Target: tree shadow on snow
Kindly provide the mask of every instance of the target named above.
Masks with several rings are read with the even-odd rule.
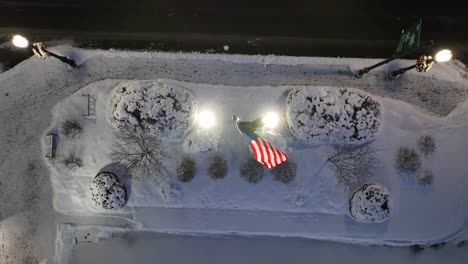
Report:
[[[127,168],[121,164],[117,162],[115,162],[107,165],[102,168],[99,172],[99,173],[104,172],[109,172],[115,174],[116,176],[119,180],[124,186],[126,190],[127,201],[130,198],[132,190],[132,176],[129,172]]]

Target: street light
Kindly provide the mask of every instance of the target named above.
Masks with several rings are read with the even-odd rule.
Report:
[[[268,112],[262,117],[262,121],[264,125],[264,127],[269,129],[273,129],[278,126],[279,120],[278,116],[276,113],[272,112]]]
[[[203,111],[198,114],[197,122],[198,120],[198,125],[203,128],[210,128],[214,126],[215,124],[215,117],[212,111]]]
[[[432,66],[434,62],[439,63],[445,62],[449,61],[452,57],[452,53],[449,49],[445,49],[440,51],[435,55],[435,58],[429,55],[429,56],[424,55],[419,58],[414,65],[407,67],[388,72],[388,76],[390,79],[394,79],[398,78],[404,73],[412,69],[416,69],[419,72],[427,72]]]
[[[24,37],[20,35],[14,35],[12,39],[12,43],[17,47],[21,48],[25,48],[29,46],[29,41]]]

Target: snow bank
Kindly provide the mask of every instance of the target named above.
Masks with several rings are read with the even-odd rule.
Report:
[[[390,195],[387,189],[381,185],[375,184],[365,184],[358,190],[354,193],[350,201],[350,213],[353,218],[360,222],[369,223],[385,222],[390,216],[391,210],[391,206]]]
[[[167,83],[148,81],[127,81],[118,85],[113,92],[111,101],[112,107],[112,119],[111,123],[116,127],[123,125],[142,125],[148,128],[154,134],[159,135],[168,140],[178,140],[190,130],[193,124],[197,107],[192,94],[189,90],[183,87]]]
[[[373,140],[381,125],[381,105],[368,94],[362,91],[356,89],[344,88],[340,89],[322,86],[311,88],[297,88],[291,91],[288,96],[286,102],[286,120],[291,132],[296,138],[305,142],[318,144],[323,143],[356,144],[360,144]]]
[[[107,172],[101,172],[94,178],[90,187],[93,204],[96,208],[103,209],[120,209],[125,205],[127,201],[126,196],[126,192],[124,187],[119,181],[114,174]]]

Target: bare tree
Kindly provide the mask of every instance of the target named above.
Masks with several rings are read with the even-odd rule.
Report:
[[[241,165],[240,168],[240,173],[242,178],[251,183],[258,183],[262,178],[264,174],[264,167],[260,163],[253,159],[249,157],[249,158],[245,159]]]
[[[421,136],[418,141],[418,145],[421,152],[426,156],[430,155],[431,154],[435,151],[436,147],[436,145],[434,137],[430,135],[423,135],[425,136]]]
[[[220,179],[225,177],[228,171],[228,163],[226,159],[220,155],[219,154],[215,156],[214,156],[212,160],[210,161],[208,169],[208,174],[211,178],[216,179]]]
[[[327,160],[331,169],[335,172],[339,182],[350,188],[353,188],[361,184],[373,175],[373,171],[377,166],[377,160],[376,156],[377,150],[367,145],[352,148],[351,147],[335,146],[333,150],[330,154]]]
[[[297,164],[289,159],[284,162],[271,169],[271,173],[274,175],[274,179],[280,181],[284,183],[288,183],[295,179],[296,174]]]
[[[139,127],[121,126],[116,135],[116,139],[109,155],[109,158],[114,162],[118,162],[124,166],[136,176],[156,176],[160,173],[163,161],[168,157],[160,138],[151,134],[145,129]]]
[[[196,165],[195,161],[192,157],[188,156],[184,156],[177,164],[176,173],[180,181],[185,182],[189,182],[194,178],[196,171]]]
[[[74,170],[82,166],[82,162],[81,158],[77,155],[73,153],[71,153],[65,157],[62,162],[69,170]]]
[[[61,125],[61,131],[63,135],[70,137],[75,137],[81,134],[83,130],[81,126],[77,121],[71,120],[65,120],[67,121],[63,121]]]
[[[396,154],[395,161],[395,165],[397,169],[401,172],[412,173],[414,173],[420,169],[421,165],[421,160],[420,156],[416,150],[411,148],[405,147],[400,147],[397,152]]]

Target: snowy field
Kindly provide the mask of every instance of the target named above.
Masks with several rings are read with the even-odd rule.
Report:
[[[26,255],[53,258],[55,225],[65,222],[74,223],[98,221],[104,226],[108,221],[123,227],[128,222],[139,230],[151,230],[163,232],[265,234],[279,236],[297,236],[366,244],[408,245],[413,244],[431,244],[453,239],[462,239],[468,218],[467,197],[468,183],[463,152],[468,146],[465,139],[468,132],[466,117],[468,113],[466,70],[458,61],[436,65],[426,75],[409,72],[399,79],[392,81],[385,78],[385,72],[375,71],[358,80],[353,78],[350,71],[372,64],[377,60],[326,58],[299,58],[266,56],[148,53],[112,51],[89,51],[60,46],[57,51],[77,58],[82,67],[71,71],[57,61],[32,58],[0,75],[3,96],[0,100],[2,124],[6,127],[1,130],[2,158],[2,174],[1,195],[13,202],[1,204],[2,235],[10,241],[4,250],[9,258],[26,259]],[[210,108],[216,115],[216,126],[207,131],[196,126],[196,120],[175,140],[166,140],[169,157],[164,164],[164,171],[175,194],[168,199],[161,196],[160,186],[149,178],[138,179],[128,176],[120,179],[126,188],[129,200],[122,209],[111,211],[93,208],[89,189],[93,177],[102,170],[116,169],[107,156],[116,135],[110,108],[114,89],[123,83],[144,84],[145,82],[185,87],[192,93],[197,107],[194,113]],[[377,149],[378,167],[366,182],[380,184],[389,191],[391,199],[391,215],[384,223],[363,224],[351,219],[348,208],[352,190],[339,184],[327,161],[328,154],[332,149],[328,142],[317,144],[300,140],[289,131],[285,106],[288,94],[295,89],[314,91],[320,87],[358,89],[379,103],[381,121],[368,142]],[[243,120],[250,121],[267,111],[280,113],[280,125],[274,132],[283,136],[275,137],[298,167],[295,179],[287,184],[276,181],[268,171],[258,184],[250,184],[239,176],[240,161],[249,155],[245,141],[235,128],[230,116],[236,114]],[[436,148],[432,155],[420,155],[420,171],[432,170],[433,182],[424,186],[416,181],[417,174],[400,172],[395,168],[395,157],[400,146],[418,149],[418,139],[425,134],[435,138]],[[179,182],[173,171],[183,152],[190,152],[196,161],[197,173],[189,183]],[[226,178],[214,180],[206,175],[207,162],[215,152],[222,153],[228,161],[229,169]],[[60,122],[75,118],[83,127],[82,135],[72,139],[61,136]],[[187,141],[210,133],[216,141],[211,152],[198,152],[206,146],[188,147]],[[58,133],[56,158],[44,158],[44,146],[48,132]],[[69,152],[77,152],[82,158],[82,167],[71,171],[60,162]],[[87,94],[96,99],[95,118],[83,117],[87,112]],[[401,60],[380,69],[386,70],[408,65],[413,62]],[[66,248],[72,241],[62,241],[58,233],[57,248]],[[22,242],[26,236],[31,236],[30,242]],[[40,189],[38,196],[30,195]],[[25,250],[17,251],[23,243]]]

